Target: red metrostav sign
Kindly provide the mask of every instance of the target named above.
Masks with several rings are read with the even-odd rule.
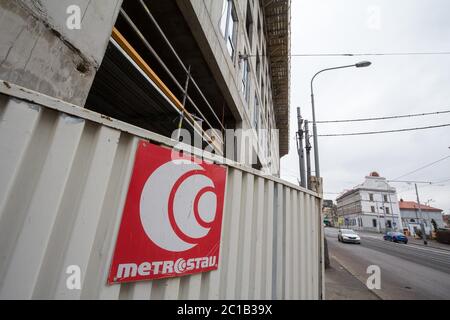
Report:
[[[142,140],[138,146],[133,170],[108,280],[109,284],[116,283],[147,280],[180,276],[218,269],[218,265],[226,176],[226,169],[222,166],[206,163],[192,157],[185,156],[174,159],[172,149],[154,145]]]

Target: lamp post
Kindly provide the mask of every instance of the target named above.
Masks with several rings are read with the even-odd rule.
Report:
[[[319,159],[318,146],[318,142],[316,122],[315,111],[314,99],[313,84],[314,79],[321,73],[327,71],[346,68],[355,67],[359,68],[371,66],[371,62],[365,61],[363,61],[352,65],[348,65],[336,67],[328,68],[322,70],[316,73],[313,77],[311,81],[311,101],[312,107],[313,127],[314,149],[315,169],[315,173],[316,177],[320,177]]]

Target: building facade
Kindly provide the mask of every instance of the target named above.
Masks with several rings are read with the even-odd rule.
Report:
[[[450,228],[450,214],[445,214],[444,213],[443,218],[445,224],[445,228]]]
[[[337,211],[341,222],[344,226],[358,230],[362,230],[378,232],[384,232],[390,230],[402,230],[403,228],[398,203],[396,189],[390,186],[384,177],[380,177],[377,172],[373,172],[368,176],[366,176],[364,182],[350,190],[345,192],[337,198]]]
[[[443,218],[443,210],[425,205],[420,205],[421,214],[419,211],[419,206],[417,202],[411,201],[404,201],[402,198],[399,203],[403,226],[408,229],[409,233],[414,236],[416,234],[417,230],[421,230],[421,223],[423,223],[425,231],[428,235],[429,234],[436,229],[433,226],[433,219],[436,224],[437,228],[445,228],[446,226],[445,222]]]
[[[333,226],[333,227],[338,225],[337,207],[333,201],[334,200],[324,200],[323,202],[322,211],[324,218],[324,224],[327,226]]]

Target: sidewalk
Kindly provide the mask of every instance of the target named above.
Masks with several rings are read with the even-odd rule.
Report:
[[[379,300],[380,298],[374,294],[361,282],[340,265],[335,259],[334,257],[330,256],[330,268],[325,270],[325,296],[326,300]]]

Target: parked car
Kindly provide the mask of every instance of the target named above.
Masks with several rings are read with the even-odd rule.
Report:
[[[399,232],[388,232],[383,236],[384,240],[398,243],[399,242],[407,244],[408,243],[408,239],[403,233]]]
[[[361,242],[361,240],[359,236],[354,230],[348,229],[339,229],[338,234],[338,241],[345,243],[355,243],[360,244]]]

